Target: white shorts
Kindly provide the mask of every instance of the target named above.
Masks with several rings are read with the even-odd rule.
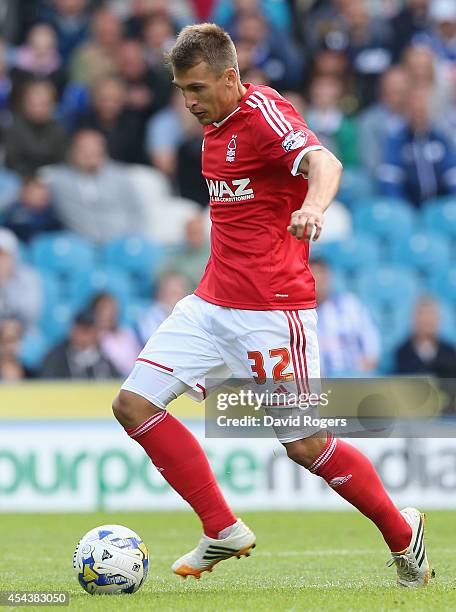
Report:
[[[279,385],[284,385],[290,393],[304,394],[311,391],[312,379],[320,379],[319,353],[316,330],[317,318],[315,309],[292,311],[260,311],[233,309],[212,304],[193,294],[179,301],[171,314],[151,337],[140,354],[134,369],[121,387],[144,397],[163,410],[171,400],[185,392],[200,400],[205,398],[211,390],[209,385],[211,380],[219,381],[231,377],[253,380],[260,386],[270,386],[270,392]],[[297,432],[282,439],[276,430],[280,442],[290,442],[310,435]]]

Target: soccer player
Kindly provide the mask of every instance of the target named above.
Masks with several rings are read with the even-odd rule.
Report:
[[[292,105],[272,88],[240,82],[235,46],[227,33],[213,23],[184,27],[169,55],[176,86],[182,91],[187,109],[203,124],[202,169],[209,188],[212,225],[210,259],[196,292],[180,301],[170,316],[149,339],[113,405],[114,414],[129,435],[141,445],[168,483],[189,503],[202,522],[204,534],[196,548],[181,557],[171,566],[177,575],[198,577],[224,558],[248,555],[255,544],[255,534],[231,511],[220,490],[202,448],[192,434],[165,409],[178,396],[193,389],[205,393],[203,379],[216,376],[226,366],[238,376],[261,382],[267,378],[280,382],[292,378],[304,388],[310,379],[319,377],[314,281],[308,266],[309,242],[319,238],[326,210],[336,194],[342,170],[340,162],[322,146]],[[399,583],[404,586],[424,586],[429,579],[429,567],[423,542],[423,516],[414,508],[398,511],[386,492],[371,462],[354,447],[322,430],[313,433],[275,429],[290,458],[324,480],[377,526],[392,553],[391,563],[396,563]]]

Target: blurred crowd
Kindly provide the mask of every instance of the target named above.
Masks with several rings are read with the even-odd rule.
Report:
[[[432,206],[444,208],[454,232],[437,237],[438,269],[422,271],[419,265],[406,273],[417,277],[417,288],[402,311],[402,283],[394,281],[395,297],[383,310],[365,300],[363,275],[373,244],[359,247],[357,266],[341,271],[324,248],[315,254],[323,373],[327,375],[365,374],[370,372],[431,373],[441,376],[455,376],[456,296],[456,183],[456,0],[20,0],[3,0],[0,7],[0,314],[0,379],[15,380],[25,377],[100,378],[125,375],[148,336],[171,311],[176,301],[194,289],[203,271],[208,254],[208,194],[200,163],[202,128],[184,108],[181,93],[174,91],[163,57],[184,24],[213,20],[228,30],[236,43],[243,82],[272,85],[292,101],[324,144],[340,158],[346,169],[340,195],[328,213],[322,241],[328,245],[369,241],[391,255],[372,262],[371,270],[405,263],[388,239],[411,240]],[[87,242],[94,254],[80,280],[85,299],[71,301],[58,283],[73,283],[48,260],[68,249],[78,258],[71,235]],[[119,296],[118,286],[138,281],[136,267],[116,273],[115,248],[122,250],[129,236],[145,242],[136,248],[161,250],[145,283]],[[362,221],[378,205],[382,216],[392,209],[411,219],[410,228],[393,214],[391,235],[379,236]],[[452,278],[453,292],[434,290],[431,276],[443,271]],[[94,268],[115,281],[90,285]],[[403,318],[385,343],[388,327],[398,311]],[[46,249],[46,235],[50,240],[67,239]],[[64,325],[55,322],[67,306]]]

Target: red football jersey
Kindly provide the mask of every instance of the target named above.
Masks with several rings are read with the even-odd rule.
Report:
[[[305,198],[308,187],[308,180],[298,173],[299,162],[308,151],[323,147],[291,104],[270,87],[245,84],[247,91],[236,109],[222,121],[205,126],[202,157],[202,171],[208,185],[212,225],[211,236],[211,255],[204,274],[195,293],[204,300],[218,305],[240,309],[265,310],[294,310],[315,308],[315,283],[308,264],[309,242],[296,240],[287,230],[292,212],[300,208]]]

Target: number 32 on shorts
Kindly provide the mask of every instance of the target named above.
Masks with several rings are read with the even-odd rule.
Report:
[[[271,359],[278,358],[272,369],[272,380],[276,383],[293,381],[295,379],[293,372],[285,373],[290,364],[290,354],[288,348],[277,348],[269,350],[269,356]],[[257,376],[254,376],[254,381],[258,384],[266,384],[267,374],[265,370],[264,357],[260,351],[249,351],[247,354],[249,360],[254,361],[251,365],[251,370]]]

